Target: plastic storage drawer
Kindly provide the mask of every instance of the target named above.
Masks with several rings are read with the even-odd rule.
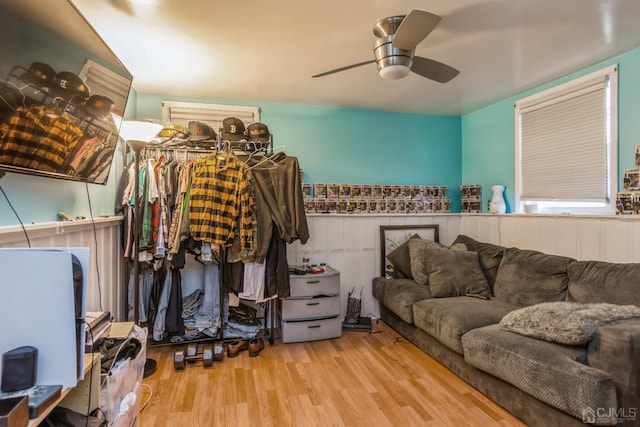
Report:
[[[333,318],[304,321],[282,321],[282,335],[284,343],[312,341],[333,338],[341,336],[342,332],[342,326],[340,318],[334,316]]]

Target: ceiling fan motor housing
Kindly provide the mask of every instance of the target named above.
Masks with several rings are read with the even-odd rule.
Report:
[[[394,47],[392,43],[393,39],[393,35],[389,35],[389,36],[378,38],[374,45],[374,50],[377,66],[379,71],[388,66],[395,65],[405,66],[410,69],[413,61],[414,49],[408,51]]]
[[[410,73],[413,60],[414,49],[410,50],[403,50],[393,46],[392,42],[395,34],[403,20],[405,19],[405,15],[399,15],[381,19],[377,21],[373,28],[373,33],[377,38],[374,44],[374,52],[377,66],[380,76],[386,79],[396,79],[404,77]]]

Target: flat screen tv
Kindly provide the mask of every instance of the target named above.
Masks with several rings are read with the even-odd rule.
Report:
[[[0,0],[0,170],[100,184],[106,184],[113,158],[118,145],[119,123],[124,111],[132,80],[132,76],[77,9],[69,0]]]

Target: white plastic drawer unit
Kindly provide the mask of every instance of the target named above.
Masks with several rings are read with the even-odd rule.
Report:
[[[282,299],[282,320],[299,320],[314,319],[326,317],[334,317],[340,315],[340,305],[339,296],[324,297],[296,298]]]
[[[339,272],[327,266],[327,270],[325,273],[315,274],[308,274],[299,276],[295,275],[290,276],[290,297],[330,296],[333,295],[338,295],[340,292],[340,279]]]
[[[327,266],[326,271],[320,274],[290,275],[290,296],[280,300],[280,315],[282,339],[284,343],[320,340],[339,337],[342,333],[342,323],[340,317],[340,272]]]
[[[342,330],[342,324],[340,318],[334,316],[333,318],[303,321],[282,321],[282,338],[284,343],[301,342],[327,339],[334,338],[341,336]]]

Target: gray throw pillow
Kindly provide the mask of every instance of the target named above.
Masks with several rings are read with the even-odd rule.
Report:
[[[426,239],[411,239],[408,243],[411,273],[413,280],[417,283],[423,285],[428,284],[427,256],[426,251],[433,248],[443,248],[444,246],[437,242]]]
[[[481,267],[489,284],[492,289],[497,275],[498,268],[504,252],[507,248],[502,246],[481,242],[465,235],[459,235],[454,242],[466,245],[467,250],[478,253],[479,261]]]
[[[426,260],[428,271],[429,280],[428,284],[432,297],[448,297],[469,295],[488,299],[490,296],[490,291],[488,283],[480,266],[477,253],[465,251],[456,251],[443,248],[426,249]]]
[[[448,247],[434,241],[426,239],[412,239],[409,243],[409,255],[411,263],[411,272],[413,279],[416,283],[424,285],[428,284],[429,278],[429,274],[426,261],[428,256],[426,251],[429,249],[438,248],[448,249],[454,251],[467,251],[467,247],[463,244],[454,244]]]
[[[393,265],[394,271],[400,272],[400,275],[394,274],[395,278],[404,278],[413,279],[411,269],[409,249],[409,241],[415,239],[420,239],[419,234],[415,234],[406,241],[397,247],[387,255],[387,259]]]

